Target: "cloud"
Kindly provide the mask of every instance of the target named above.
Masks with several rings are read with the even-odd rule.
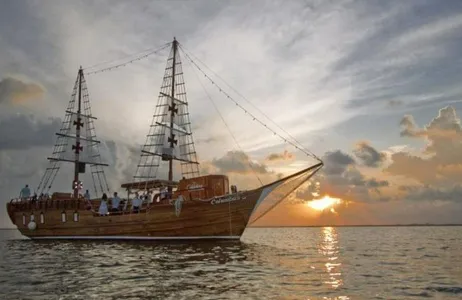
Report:
[[[294,154],[291,153],[286,150],[284,152],[280,153],[273,153],[269,154],[266,158],[266,161],[272,162],[273,161],[287,161],[292,160],[295,158]]]
[[[272,182],[283,177],[283,174],[273,170],[262,161],[255,160],[251,159],[249,155],[241,151],[229,151],[224,156],[210,160],[205,160],[200,162],[201,171],[201,175],[212,174],[220,174],[227,175],[231,184],[237,185],[239,189],[253,189]]]
[[[401,132],[400,133],[401,136],[404,137],[414,137],[418,136],[417,131],[416,133],[417,127],[416,123],[412,115],[405,115],[402,119],[400,123],[401,126],[403,127]]]
[[[325,154],[322,159],[324,163],[323,173],[331,175],[335,175],[342,174],[346,170],[348,166],[356,164],[355,160],[348,154],[345,153],[340,150],[330,151]]]
[[[393,175],[400,175],[414,179],[423,184],[441,184],[446,185],[462,181],[462,168],[459,167],[462,163],[462,128],[460,123],[460,119],[454,107],[448,106],[440,109],[438,115],[422,128],[418,126],[411,115],[404,116],[401,122],[403,129],[401,133],[402,136],[420,139],[427,142],[420,156],[411,154],[404,151],[400,151],[391,155],[392,164],[385,171]]]
[[[11,77],[4,77],[0,82],[0,104],[6,102],[15,104],[30,100],[34,100],[42,97],[45,92],[45,88],[39,84],[30,82],[26,82],[20,79],[15,78]]]
[[[415,201],[429,201],[433,202],[438,201],[449,201],[453,202],[462,203],[462,185],[458,184],[455,184],[449,187],[441,187],[419,186],[412,186],[408,187],[404,186],[400,188],[408,192],[405,199]]]
[[[359,142],[353,151],[354,155],[361,160],[363,164],[369,167],[377,167],[381,165],[386,159],[386,154],[384,153],[379,152],[374,148],[366,142]]]
[[[390,186],[390,181],[383,179],[378,179],[374,177],[368,177],[362,173],[352,156],[340,150],[326,152],[322,159],[324,161],[325,167],[318,172],[311,181],[305,184],[297,190],[295,202],[300,201],[305,201],[322,198],[325,195],[350,201],[367,202],[387,201],[390,199],[387,196],[383,195],[381,189],[386,188]]]
[[[269,172],[267,166],[251,160],[249,156],[245,153],[241,151],[229,151],[222,157],[218,159],[212,159],[211,165],[215,167],[219,172],[226,173],[233,173],[248,174],[254,172],[261,174],[266,174]]]
[[[0,120],[0,150],[9,150],[30,149],[31,147],[42,146],[52,146],[54,142],[55,133],[58,132],[61,126],[61,119],[57,118],[52,118],[47,121],[40,121],[33,115],[23,115],[19,114]]]

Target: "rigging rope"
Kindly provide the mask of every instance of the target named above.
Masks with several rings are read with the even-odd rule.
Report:
[[[152,47],[148,49],[135,53],[127,55],[123,57],[116,59],[114,59],[98,63],[95,64],[84,68],[84,70],[93,69],[99,66],[112,63],[123,60],[130,58],[128,57],[138,56],[144,53],[156,50],[157,49],[166,45],[169,45],[173,42],[168,42],[159,47],[153,48]]]
[[[171,41],[161,47],[151,51],[141,56],[137,56],[136,58],[130,60],[113,66],[95,70],[96,71],[86,72],[85,75],[90,75],[103,72],[108,71],[119,68],[119,67],[123,67],[127,65],[143,59],[155,54],[163,50],[171,45]],[[110,63],[116,61],[121,59],[119,59],[111,61],[94,65],[92,67],[88,67],[83,70],[85,70],[93,68],[99,65],[104,65],[102,64]],[[147,51],[144,51],[140,53],[143,53]],[[132,56],[134,55],[129,55]]]
[[[199,76],[192,66],[191,67],[191,68],[196,77],[197,77],[198,81],[202,87],[208,98],[212,104],[223,122],[234,141],[237,146],[241,152],[244,152],[241,147],[222,115],[219,110],[217,106],[207,91],[205,87],[202,83],[199,78]],[[249,165],[254,174],[262,186],[263,186],[263,184],[257,173],[253,167],[251,162],[249,160]]]
[[[253,119],[253,121],[256,121],[266,128],[275,135],[277,135],[283,141],[290,144],[297,149],[301,151],[307,155],[319,161],[323,161],[317,157],[317,156],[306,149],[297,141],[289,135],[296,143],[300,144],[300,146],[289,140],[268,127],[267,125],[258,119],[241,105],[233,98],[226,92],[206,74],[204,70],[191,58],[185,50],[181,43],[179,46],[183,52],[185,56],[211,83],[223,94],[230,100],[234,103],[247,114],[249,114]]]

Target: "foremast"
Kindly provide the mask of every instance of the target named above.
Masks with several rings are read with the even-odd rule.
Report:
[[[78,80],[79,84],[78,91],[78,105],[76,115],[76,119],[72,125],[76,127],[75,143],[72,147],[75,154],[74,171],[73,192],[74,198],[78,198],[80,183],[79,178],[79,174],[80,160],[79,162],[80,153],[83,149],[80,143],[80,131],[83,126],[81,115],[81,106],[82,86],[82,82],[83,70],[80,66],[78,73]]]
[[[103,167],[108,165],[102,162],[102,158],[98,146],[101,142],[96,137],[94,122],[97,118],[92,116],[89,94],[82,67],[80,67],[77,76],[72,93],[61,128],[56,134],[57,138],[51,157],[47,157],[50,162],[36,190],[39,193],[48,193],[53,185],[61,166],[62,162],[73,163],[72,195],[78,198],[79,192],[83,187],[80,174],[85,174],[86,165],[90,166],[93,185],[93,189],[95,194],[107,192],[109,188]]]

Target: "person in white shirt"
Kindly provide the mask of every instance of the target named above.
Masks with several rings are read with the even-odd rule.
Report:
[[[108,199],[106,194],[104,193],[102,197],[101,203],[99,209],[99,213],[102,217],[103,216],[108,214],[108,210],[107,201]]]
[[[141,197],[140,199],[138,192],[137,194],[136,192],[134,200],[133,198],[132,201],[132,208],[133,212],[138,213],[141,207],[142,203]]]
[[[168,188],[165,187],[161,189],[160,192],[160,200],[162,200],[166,198],[168,193]]]
[[[152,204],[154,199],[154,195],[152,191],[149,191],[147,195],[147,200],[149,205]]]
[[[119,212],[119,207],[121,199],[118,196],[117,192],[114,192],[113,197],[111,200],[111,211],[117,212],[118,210]]]

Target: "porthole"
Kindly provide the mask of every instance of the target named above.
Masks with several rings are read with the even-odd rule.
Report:
[[[63,223],[66,222],[66,214],[64,210],[62,213],[62,221]]]

